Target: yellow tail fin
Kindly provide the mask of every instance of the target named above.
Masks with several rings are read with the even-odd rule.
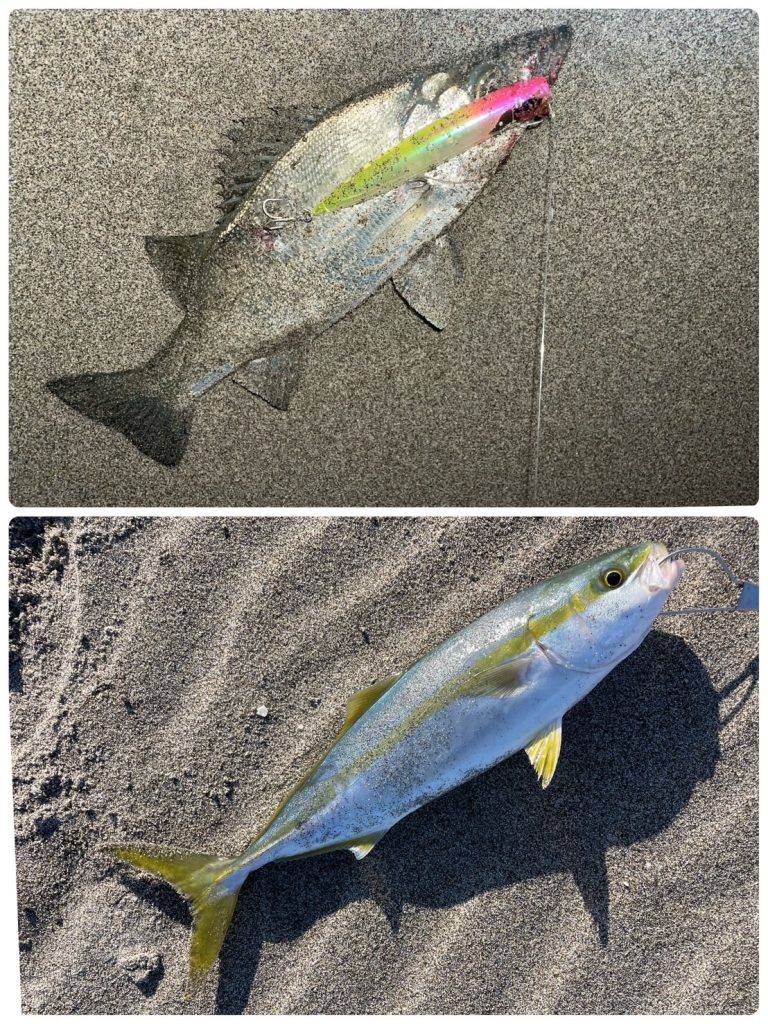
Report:
[[[166,880],[190,901],[194,918],[190,955],[187,995],[192,994],[202,981],[217,957],[231,921],[242,881],[232,885],[233,861],[222,857],[145,847],[115,846],[111,852],[118,858],[144,871]]]

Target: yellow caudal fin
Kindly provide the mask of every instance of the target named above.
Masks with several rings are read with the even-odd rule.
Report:
[[[190,955],[187,995],[192,994],[207,974],[219,953],[233,915],[242,880],[232,883],[233,861],[222,857],[145,847],[114,846],[112,850],[113,855],[143,871],[161,878],[173,885],[190,902],[194,918]]]

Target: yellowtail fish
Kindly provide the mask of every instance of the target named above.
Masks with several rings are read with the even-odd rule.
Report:
[[[548,78],[539,77],[527,79],[493,91],[424,127],[406,138],[358,171],[312,210],[313,215],[332,213],[383,194],[401,185],[414,180],[475,146],[489,140],[493,133],[513,123],[523,126],[547,114],[549,109],[550,88]]]
[[[333,744],[282,801],[266,825],[241,854],[233,857],[124,845],[112,849],[117,858],[168,881],[191,902],[194,918],[189,967],[189,988],[194,989],[210,969],[222,945],[243,882],[251,872],[267,864],[346,848],[361,860],[401,818],[524,748],[543,786],[550,784],[559,758],[563,715],[642,642],[682,573],[683,561],[668,558],[664,544],[643,543],[618,550],[567,570],[520,593],[467,626],[405,670],[360,691],[349,701],[345,723]]]

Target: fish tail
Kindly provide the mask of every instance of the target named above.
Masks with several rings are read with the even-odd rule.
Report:
[[[237,861],[212,855],[188,853],[150,847],[114,846],[110,852],[119,859],[168,882],[190,902],[193,914],[193,930],[190,951],[187,998],[197,990],[218,956],[231,921],[244,876],[236,872]]]
[[[149,367],[140,367],[134,370],[79,375],[51,380],[46,384],[50,391],[75,410],[124,434],[140,451],[161,464],[173,467],[180,462],[187,446],[192,412],[188,405],[184,405],[169,389],[160,389]]]

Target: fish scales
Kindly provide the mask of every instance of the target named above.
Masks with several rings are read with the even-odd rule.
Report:
[[[389,89],[345,108],[313,128],[267,174],[259,186],[259,194],[279,196],[289,191],[299,205],[309,209],[356,170],[376,157],[384,149],[400,141],[413,87],[409,84]]]

